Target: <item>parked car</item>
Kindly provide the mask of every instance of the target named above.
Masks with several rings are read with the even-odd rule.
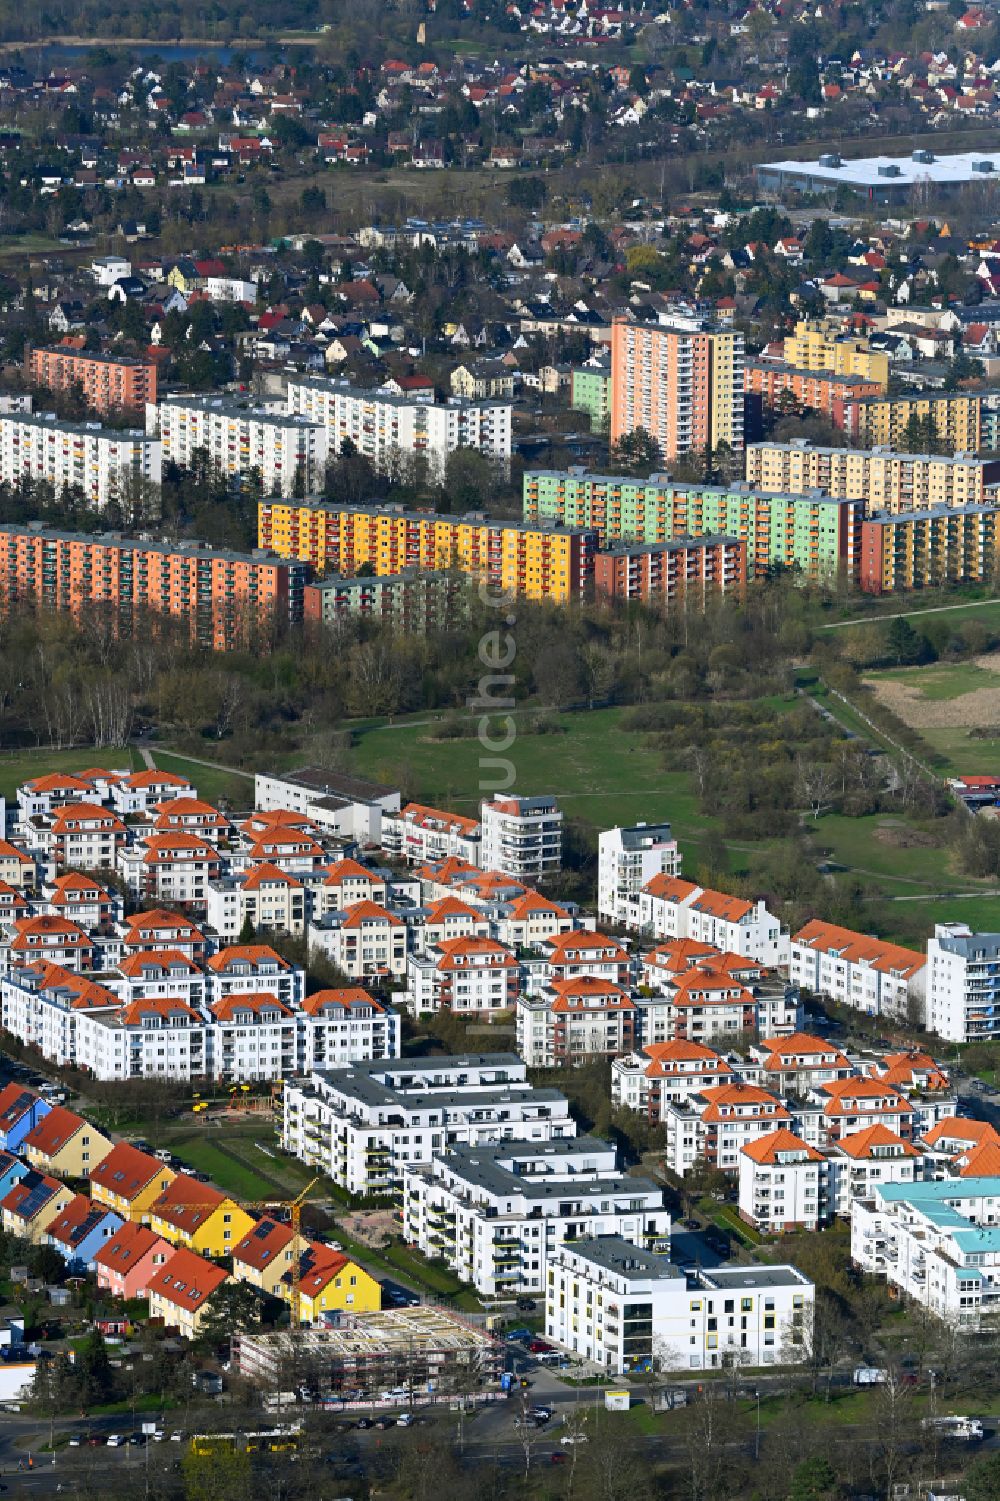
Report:
[[[569,1456],[565,1453],[561,1451],[554,1451],[550,1457],[550,1462],[555,1465],[565,1464],[569,1462]]]
[[[125,1445],[127,1439],[122,1435],[112,1434],[107,1437],[107,1447],[117,1447]]]
[[[374,1425],[373,1419],[366,1417],[362,1417],[357,1420],[357,1428],[360,1430],[370,1430]]]
[[[532,1331],[528,1328],[523,1326],[519,1326],[506,1332],[505,1336],[506,1342],[518,1342],[530,1340],[533,1336]]]
[[[571,1433],[563,1436],[560,1441],[563,1446],[571,1446],[588,1443],[587,1435],[580,1433]]]
[[[516,1306],[519,1311],[528,1312],[535,1312],[537,1307],[536,1301],[528,1297],[521,1297],[517,1299]]]

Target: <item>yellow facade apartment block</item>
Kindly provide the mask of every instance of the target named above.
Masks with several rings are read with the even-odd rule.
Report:
[[[815,447],[802,440],[785,444],[764,442],[748,445],[746,453],[746,480],[756,488],[784,493],[804,493],[818,488],[837,498],[867,500],[871,511],[892,512],[985,503],[993,498],[1000,476],[1000,462],[983,460],[972,454],[937,455],[894,452],[884,447],[868,450]]]
[[[949,452],[975,453],[981,446],[981,398],[976,394],[952,392],[920,394],[882,399],[872,398],[849,404],[846,430],[853,442],[866,447],[882,447],[904,452],[906,429],[912,418],[932,425],[939,440]]]
[[[796,325],[794,333],[785,338],[783,356],[785,362],[798,368],[813,370],[826,370],[838,375],[855,376],[878,382],[885,391],[888,387],[890,368],[889,356],[885,352],[871,350],[867,340],[859,337],[843,336],[827,323],[801,319]]]

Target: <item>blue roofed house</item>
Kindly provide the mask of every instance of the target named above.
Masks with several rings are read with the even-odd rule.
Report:
[[[44,1243],[54,1248],[63,1256],[69,1270],[82,1272],[90,1269],[98,1252],[124,1223],[120,1215],[102,1205],[93,1203],[89,1197],[78,1194],[59,1210],[46,1228]]]
[[[0,1090],[0,1152],[16,1152],[24,1138],[51,1110],[52,1106],[35,1092],[15,1083],[10,1083]]]

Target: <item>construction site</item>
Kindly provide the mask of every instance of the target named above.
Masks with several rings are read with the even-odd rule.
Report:
[[[498,1387],[503,1366],[503,1344],[459,1314],[437,1307],[425,1306],[360,1314],[344,1313],[329,1315],[326,1326],[259,1334],[243,1333],[233,1336],[231,1360],[240,1374],[267,1389],[296,1391],[305,1384],[318,1398],[363,1403],[407,1400],[417,1404],[461,1395],[472,1397]]]

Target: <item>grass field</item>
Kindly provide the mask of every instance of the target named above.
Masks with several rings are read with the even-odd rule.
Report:
[[[213,803],[224,801],[241,809],[251,806],[253,797],[253,777],[248,773],[233,772],[226,769],[207,766],[174,752],[166,752],[155,749],[153,756],[157,768],[190,778],[197,788],[200,796]]]
[[[131,748],[98,750],[93,748],[59,750],[37,749],[0,752],[0,795],[9,799],[13,797],[19,785],[26,780],[52,772],[72,772],[96,766],[107,768],[138,769],[143,764],[137,752]]]
[[[518,770],[514,789],[557,794],[564,812],[593,829],[667,818],[681,841],[695,844],[714,828],[723,833],[722,821],[700,813],[687,770],[666,769],[654,739],[621,728],[626,709],[609,708],[554,716],[560,732],[544,735],[520,734],[506,754]],[[485,753],[477,739],[433,741],[428,726],[391,727],[382,725],[359,733],[352,755],[352,770],[361,775],[403,784],[419,799],[465,811],[475,808],[484,792],[493,790],[490,767],[480,768]]]
[[[933,702],[953,700],[980,688],[992,688],[997,686],[997,673],[973,663],[959,662],[950,664],[941,663],[915,668],[892,669],[880,670],[877,674],[878,679],[906,683],[914,686],[922,699]]]

